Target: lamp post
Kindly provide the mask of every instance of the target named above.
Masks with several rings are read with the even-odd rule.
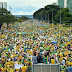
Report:
[[[53,23],[53,8],[52,10],[52,25]]]
[[[60,26],[61,24],[61,6],[60,8]]]
[[[9,7],[9,11],[12,12],[10,11],[12,8],[10,5]]]
[[[49,23],[49,12],[48,14],[48,25]]]
[[[41,22],[42,20],[42,14],[41,16]]]
[[[53,9],[48,7],[50,11],[51,9],[52,11],[52,25],[53,23]],[[48,14],[48,21],[49,19],[49,12]]]
[[[46,19],[46,13],[45,16],[45,22],[47,22]]]

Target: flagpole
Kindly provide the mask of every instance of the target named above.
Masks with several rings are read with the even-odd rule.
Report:
[[[9,11],[11,12],[10,9],[12,9],[10,5],[9,7]]]

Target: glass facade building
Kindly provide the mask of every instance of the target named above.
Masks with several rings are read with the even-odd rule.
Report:
[[[72,0],[67,0],[67,9],[68,7],[71,14],[72,12]]]
[[[58,0],[58,5],[62,8],[64,8],[64,0]]]
[[[72,13],[72,0],[58,0],[58,5],[63,8],[69,8],[70,13]]]

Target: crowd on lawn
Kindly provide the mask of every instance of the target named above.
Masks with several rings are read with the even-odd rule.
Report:
[[[72,30],[70,29],[65,29],[60,26],[62,25],[60,25],[57,27],[54,26],[54,24],[50,25],[52,26],[47,26],[49,25],[45,23],[41,23],[36,21],[31,22],[33,21],[28,21],[21,24],[20,22],[20,24],[16,23],[15,26],[9,27],[11,28],[7,30],[6,31],[4,27],[0,32],[0,72],[32,72],[32,64],[36,64],[40,63],[47,64],[59,64],[60,66],[60,71],[63,72],[72,72]]]

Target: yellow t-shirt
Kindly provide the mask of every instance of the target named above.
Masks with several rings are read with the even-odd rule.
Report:
[[[26,72],[27,68],[27,66],[23,66],[22,68],[22,72]]]
[[[72,63],[70,62],[67,64],[72,66]]]
[[[10,68],[8,72],[14,72],[14,69],[12,68]]]
[[[6,72],[6,68],[2,68],[4,67],[0,68],[2,69],[2,72]]]
[[[2,59],[3,63],[5,60],[6,59]]]
[[[19,59],[22,59],[22,56],[19,56]]]
[[[62,61],[64,57],[61,57],[61,63]]]
[[[55,60],[53,59],[51,59],[51,64],[55,64]]]
[[[4,35],[0,36],[3,38],[1,39],[4,39]]]
[[[19,50],[19,46],[17,46],[17,50]]]
[[[13,66],[14,65],[14,61],[10,61],[10,65]]]

